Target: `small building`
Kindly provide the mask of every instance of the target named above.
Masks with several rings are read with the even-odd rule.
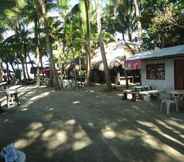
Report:
[[[138,51],[137,46],[136,44],[130,43],[125,43],[120,41],[118,42],[112,42],[106,45],[105,44],[105,49],[107,62],[109,69],[112,82],[119,83],[120,81],[120,76],[125,75],[123,74],[124,72],[125,62],[126,58],[133,56],[136,51]],[[100,48],[99,48],[95,51],[95,55],[94,55],[91,60],[92,68],[92,81],[97,82],[104,82],[105,80],[105,78],[104,67],[100,50]]]
[[[162,90],[184,89],[184,45],[177,45],[179,46],[169,47],[170,48],[157,49],[139,53],[127,59],[127,65],[134,68],[134,64],[141,64],[140,72],[141,74],[141,81],[142,85],[149,85],[155,88]]]

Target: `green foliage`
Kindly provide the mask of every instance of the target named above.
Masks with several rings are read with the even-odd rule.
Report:
[[[178,5],[178,1],[177,3],[167,2],[162,1],[161,5],[158,9],[157,7],[157,12],[153,13],[151,17],[149,17],[149,24],[148,21],[143,22],[143,25],[145,22],[144,28],[145,26],[146,31],[143,35],[143,43],[142,47],[145,49],[152,49],[155,47],[165,47],[177,45],[182,44],[184,43],[184,32],[183,34],[184,26],[184,16],[182,12],[182,7]],[[146,20],[147,18],[142,19]]]
[[[69,0],[58,0],[58,6],[64,10],[67,10],[69,6]]]
[[[104,43],[108,43],[114,40],[114,33],[119,32],[123,34],[129,33],[131,38],[131,33],[137,30],[137,23],[140,19],[144,32],[142,36],[143,40],[142,48],[147,49],[152,49],[155,47],[166,47],[184,43],[184,0],[140,0],[140,5],[141,17],[136,18],[135,13],[135,8],[133,4],[133,0],[109,0],[104,7],[102,18],[102,28],[105,29],[104,38]],[[54,52],[54,56],[56,60],[62,63],[70,61],[78,57],[84,57],[87,55],[84,50],[90,42],[91,51],[94,51],[99,46],[98,39],[96,17],[96,9],[93,1],[85,0],[80,0],[79,3],[71,8],[69,6],[71,0],[57,0],[58,4],[46,3],[47,12],[51,9],[58,7],[60,11],[60,17],[47,17],[48,32]],[[35,52],[36,45],[38,44],[41,55],[46,54],[46,33],[45,26],[43,22],[43,16],[40,11],[40,7],[37,2],[39,0],[17,0],[13,1],[7,0],[1,0],[0,13],[0,48],[1,56],[4,61],[15,61],[21,58],[25,58],[25,49],[27,53],[31,52]],[[5,40],[2,36],[3,32],[9,30],[14,31],[14,35],[10,36]],[[30,24],[34,24],[32,28],[29,28]],[[36,22],[38,26],[34,26]],[[37,36],[35,36],[35,32],[37,32]]]

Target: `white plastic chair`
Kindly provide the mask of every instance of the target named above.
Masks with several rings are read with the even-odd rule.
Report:
[[[162,112],[164,108],[164,104],[166,107],[166,114],[170,114],[171,110],[171,105],[175,105],[176,112],[180,111],[179,110],[179,105],[178,107],[179,103],[179,97],[177,97],[171,98],[168,93],[162,92],[160,95],[161,102],[160,107],[160,111]]]

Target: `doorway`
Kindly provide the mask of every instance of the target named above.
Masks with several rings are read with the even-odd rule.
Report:
[[[184,59],[178,59],[180,60],[175,60],[175,89],[178,90],[184,90]]]

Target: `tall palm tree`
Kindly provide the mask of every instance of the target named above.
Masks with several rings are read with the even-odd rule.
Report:
[[[39,14],[41,12],[36,12],[38,11],[36,0],[27,0],[27,3],[22,12],[22,15],[27,19],[28,23],[33,22],[34,24],[34,43],[33,43],[35,47],[34,46],[34,50],[36,57],[36,64],[37,64],[36,79],[37,85],[40,86],[40,72],[39,67],[41,63],[40,45],[39,34],[39,25],[40,27],[39,21],[40,23]]]
[[[49,31],[49,29],[47,13],[46,5],[47,5],[45,1],[43,0],[36,0],[37,8],[37,13],[38,11],[40,15],[43,19],[44,26],[45,30],[46,38],[46,45],[47,53],[49,57],[50,67],[50,78],[49,83],[50,81],[50,86],[57,88],[55,89],[60,89],[58,77],[55,67],[55,65],[53,53],[52,47],[51,38]]]
[[[87,85],[90,85],[90,80],[91,64],[91,51],[90,36],[91,38],[90,33],[90,14],[89,16],[90,12],[90,1],[88,0],[80,0],[80,8],[81,12],[82,24],[83,31],[85,38],[84,36],[85,42],[86,40],[84,47],[85,45],[85,49],[87,54]]]
[[[99,42],[101,54],[104,67],[105,76],[106,80],[106,84],[108,89],[112,89],[111,81],[109,71],[108,65],[106,57],[105,49],[103,39],[103,34],[101,20],[101,7],[100,0],[96,0],[96,7],[97,23],[97,29],[99,37]]]
[[[140,5],[138,0],[133,0],[133,2],[135,9],[135,15],[137,19],[137,23],[138,35],[139,41],[141,39],[142,35],[142,25],[140,20],[141,14],[140,9]]]

